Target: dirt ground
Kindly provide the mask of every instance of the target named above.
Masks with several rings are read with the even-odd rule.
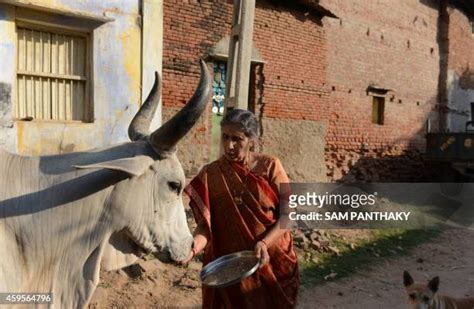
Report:
[[[198,279],[198,275],[201,268],[201,263],[195,262],[189,263],[187,268],[180,266],[164,264],[155,259],[147,261],[140,261],[138,266],[133,266],[123,270],[101,273],[101,280],[97,289],[94,294],[88,308],[200,308],[201,298],[200,284]]]
[[[436,275],[440,276],[440,293],[457,297],[474,296],[474,231],[463,229],[452,229],[444,232],[436,238],[419,246],[409,255],[395,258],[385,259],[370,271],[355,274],[348,278],[312,287],[302,286],[300,293],[298,308],[304,309],[315,308],[407,308],[407,301],[402,282],[402,270],[408,270],[416,281],[425,281]],[[91,301],[90,308],[200,308],[201,295],[198,274],[201,264],[193,261],[187,268],[164,264],[155,259],[145,261],[140,261],[140,265],[123,270],[101,274],[101,282]]]
[[[402,280],[402,274],[404,270],[409,271],[415,280],[422,282],[436,276],[440,276],[440,293],[456,297],[474,296],[474,231],[463,229],[452,229],[445,232],[431,241],[419,246],[409,255],[396,258],[386,259],[371,271],[357,274],[346,279],[311,288],[303,287],[301,293],[299,301],[299,308],[303,309],[314,308],[388,308],[392,309],[407,308],[407,297],[404,291]]]

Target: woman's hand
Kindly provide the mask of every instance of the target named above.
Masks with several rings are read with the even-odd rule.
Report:
[[[177,261],[177,263],[181,265],[189,263],[195,256],[195,254],[194,247],[189,253],[186,258],[180,261]]]
[[[268,248],[265,242],[261,241],[258,241],[255,246],[254,248],[254,252],[257,258],[259,258],[259,268],[263,267],[263,266],[269,262],[270,258],[268,252]]]
[[[179,264],[186,264],[190,262],[206,245],[208,241],[206,237],[206,236],[203,235],[198,233],[194,236],[192,248],[185,259],[182,260],[177,262]]]

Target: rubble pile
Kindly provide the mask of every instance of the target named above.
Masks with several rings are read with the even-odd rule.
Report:
[[[295,245],[303,256],[302,257],[304,260],[313,262],[318,263],[317,257],[312,256],[312,252],[327,252],[333,254],[340,255],[340,251],[335,244],[335,240],[338,239],[345,241],[345,236],[341,235],[335,231],[317,230],[306,230],[304,231],[298,230],[293,231]],[[354,249],[356,245],[353,242],[348,245],[353,249]]]

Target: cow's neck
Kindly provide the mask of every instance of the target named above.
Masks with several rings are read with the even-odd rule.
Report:
[[[43,249],[22,245],[24,252],[20,255],[25,257],[26,261],[25,273],[27,278],[22,286],[22,291],[36,291],[53,292],[57,301],[62,300],[60,308],[75,308],[80,307],[88,301],[99,280],[100,260],[107,240],[112,232],[112,222],[104,215],[103,206],[107,196],[108,190],[104,190],[85,199],[54,208],[49,214],[56,222],[49,222],[43,226],[34,228],[32,235],[36,244],[42,244]],[[39,217],[39,222],[47,222],[47,215],[45,211],[45,216]],[[29,237],[24,235],[24,242],[29,243]],[[67,295],[73,291],[81,295]],[[68,303],[75,300],[79,303]]]
[[[73,173],[55,174],[46,174],[41,171],[41,158],[29,158],[7,154],[0,162],[0,172],[4,175],[0,189],[0,232],[5,231],[4,238],[0,237],[0,246],[11,251],[12,261],[2,261],[2,271],[7,278],[15,277],[19,279],[8,283],[0,283],[0,288],[5,291],[24,292],[54,292],[56,299],[86,301],[89,297],[98,281],[100,259],[107,242],[113,230],[117,230],[107,213],[105,207],[115,184],[125,179],[124,173],[102,170],[77,171]],[[80,307],[80,304],[68,304],[62,303],[61,307]],[[64,295],[68,291],[79,291],[80,295]],[[64,164],[62,161],[70,158],[58,156],[59,164]],[[12,175],[15,170],[23,175]],[[9,272],[13,271],[14,275],[10,277]]]

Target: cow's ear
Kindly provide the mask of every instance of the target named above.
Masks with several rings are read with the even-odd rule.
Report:
[[[126,158],[102,162],[88,165],[74,165],[75,168],[82,169],[107,169],[120,171],[125,172],[132,176],[140,176],[153,164],[154,160],[147,156],[137,156],[130,158]]]

